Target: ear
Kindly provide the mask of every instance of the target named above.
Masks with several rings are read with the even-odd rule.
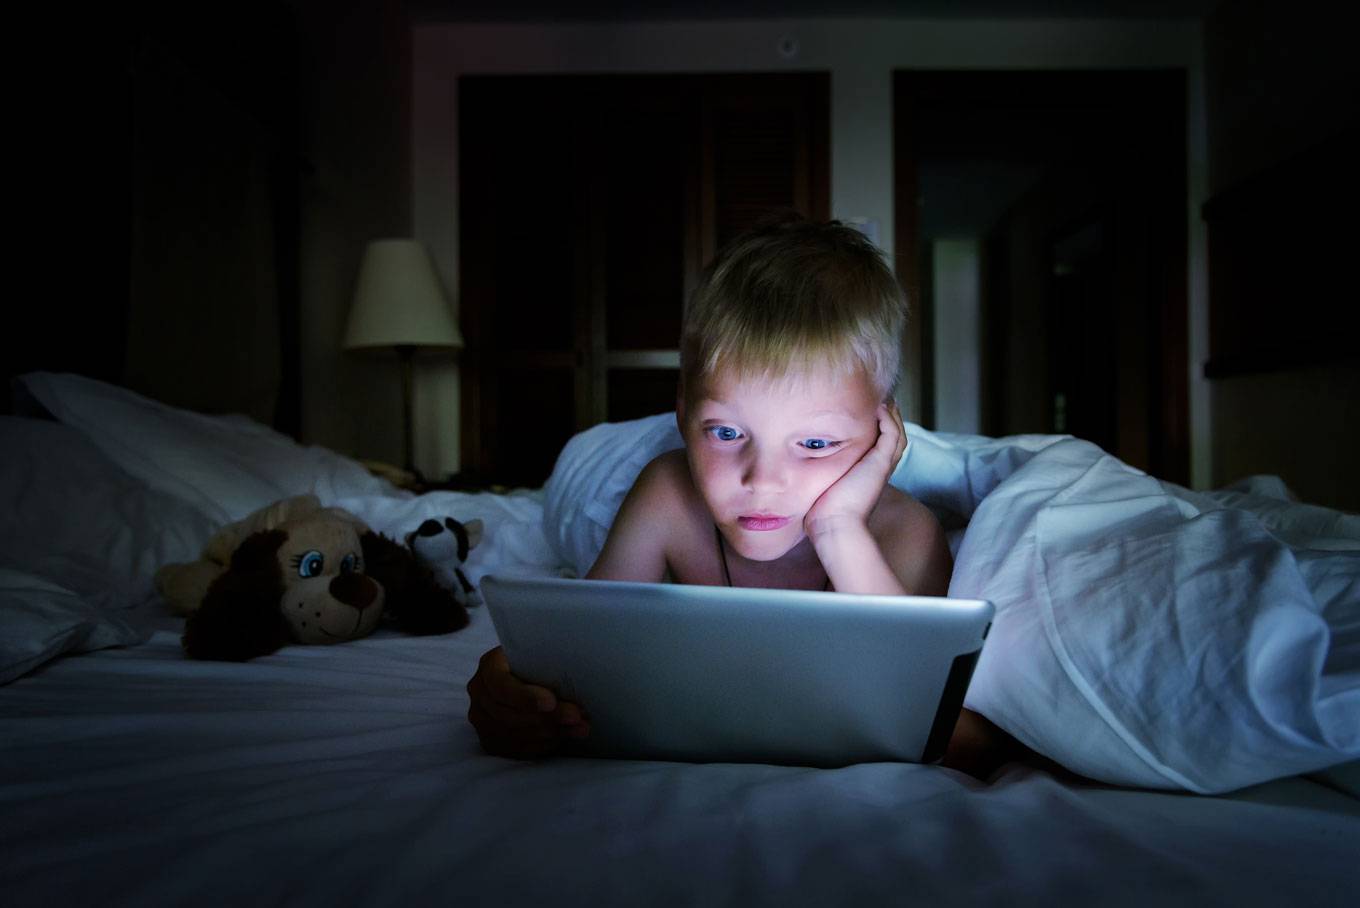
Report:
[[[473,519],[463,524],[463,527],[467,535],[469,549],[475,548],[481,541],[484,533],[484,522],[480,519]]]
[[[165,565],[158,570],[154,577],[155,587],[175,614],[188,616],[199,609],[210,586],[225,570],[224,564],[204,559],[195,562]]]
[[[236,549],[229,569],[212,582],[199,609],[187,619],[182,644],[187,653],[194,658],[233,661],[243,661],[273,652],[289,642],[288,628],[279,610],[279,604],[284,591],[284,583],[276,554],[288,535],[282,529],[252,534]]]
[[[409,550],[383,535],[370,530],[360,534],[360,539],[363,561],[363,572],[383,586],[390,600],[393,590],[401,588],[407,575],[416,563],[414,557]]]
[[[369,532],[360,536],[366,573],[384,587],[386,610],[403,630],[415,634],[433,634],[449,632],[467,626],[469,619],[466,610],[455,598],[452,592],[440,586],[429,569],[417,561],[409,551],[381,534]]]
[[[418,635],[441,634],[459,630],[469,623],[468,611],[457,599],[452,591],[440,586],[429,570],[415,564],[406,586],[397,592],[388,592],[386,600],[387,609],[399,627],[405,632]]]

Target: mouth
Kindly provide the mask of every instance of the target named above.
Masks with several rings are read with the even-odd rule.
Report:
[[[353,639],[358,632],[360,628],[363,618],[362,611],[356,614],[354,627],[347,632],[337,633],[333,633],[326,629],[324,625],[318,624],[318,629],[327,637],[336,640],[348,640]]]
[[[791,518],[784,516],[758,514],[738,516],[737,522],[744,530],[761,532],[777,530],[789,524]]]

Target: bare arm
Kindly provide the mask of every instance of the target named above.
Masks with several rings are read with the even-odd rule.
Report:
[[[893,595],[946,595],[952,570],[952,560],[942,528],[929,510],[905,494],[885,486],[907,447],[903,421],[895,405],[883,405],[879,411],[879,434],[876,442],[844,476],[824,492],[805,519],[805,529],[835,589],[840,592]]]
[[[908,498],[902,506],[902,512],[880,536],[880,546],[894,574],[910,595],[946,596],[952,576],[953,560],[944,530],[929,509],[914,499]]]

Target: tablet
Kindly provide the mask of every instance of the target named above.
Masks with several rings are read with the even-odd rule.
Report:
[[[944,754],[995,610],[990,601],[563,579],[527,579],[487,576],[480,583],[486,604],[514,674],[581,705],[591,718],[590,738],[569,744],[569,752],[583,755],[709,762],[764,762],[827,767],[879,761],[935,762]]]

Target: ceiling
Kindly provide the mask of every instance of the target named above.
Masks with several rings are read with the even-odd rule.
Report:
[[[417,21],[478,22],[578,22],[702,20],[782,18],[886,18],[967,19],[1048,18],[1195,19],[1205,17],[1220,0],[847,0],[841,3],[824,0],[643,0],[629,3],[606,0],[579,0],[571,3],[517,0],[404,0],[409,13]]]

